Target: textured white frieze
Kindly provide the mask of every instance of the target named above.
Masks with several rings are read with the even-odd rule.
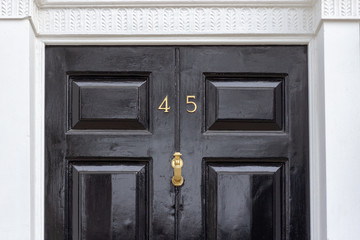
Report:
[[[360,0],[322,0],[322,15],[323,19],[360,19]]]
[[[360,19],[360,0],[307,0],[285,0],[277,1],[277,5],[271,4],[272,0],[254,1],[251,5],[249,0],[232,1],[228,0],[199,0],[195,1],[189,0],[174,1],[156,0],[131,1],[119,0],[90,1],[86,0],[81,1],[63,0],[52,0],[36,1],[40,8],[30,0],[0,0],[0,19],[14,19],[31,18],[38,35],[162,35],[225,34],[313,34],[318,26],[321,19]],[[223,7],[216,3],[224,3]],[[171,6],[172,2],[177,6]],[[199,3],[200,7],[193,3]],[[96,4],[91,7],[90,3]],[[295,7],[294,3],[300,4]]]
[[[299,6],[311,6],[314,0],[35,0],[36,4],[42,8],[61,7],[104,7],[161,7],[186,7],[191,7],[189,6],[198,7],[200,6],[205,7],[215,6],[218,7],[224,7],[250,5],[272,5],[274,4],[286,6],[294,5]]]
[[[30,6],[30,1],[32,0],[0,0],[0,20],[1,18],[5,19],[10,18],[8,19],[17,18],[24,18],[29,16],[30,14],[30,10],[29,12]]]
[[[307,34],[313,32],[313,12],[311,7],[230,7],[212,7],[208,8],[200,7],[164,7],[160,8],[57,8],[39,9],[36,24],[39,34],[116,34],[120,35],[125,34],[230,34],[279,34],[283,33],[290,34]]]

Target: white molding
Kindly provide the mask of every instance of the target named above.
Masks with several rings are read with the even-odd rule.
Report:
[[[311,6],[315,0],[35,0],[35,2],[39,7],[44,8],[59,7],[57,8],[66,7],[110,7],[155,7],[163,7],[168,6],[172,7],[176,6],[187,7],[195,6],[200,7],[212,7],[216,6],[229,7],[249,5],[255,6],[262,5],[275,6],[273,5],[294,6]]]
[[[322,0],[322,10],[321,8],[322,15],[322,19],[341,19],[356,20],[360,20],[360,0]]]
[[[322,20],[360,20],[360,0],[262,0],[258,1],[250,0],[169,0],[96,0],[35,0],[35,4],[30,0],[0,0],[0,19],[19,19],[30,18],[37,35],[52,35],[56,36],[77,35],[119,36],[134,35],[161,35],[228,34],[276,34],[280,35],[297,34],[315,34]]]
[[[322,4],[321,0],[318,0],[314,3],[313,8],[313,33],[315,37],[317,33],[322,22],[321,9]]]
[[[184,36],[180,35],[161,35],[155,36],[151,35],[147,36],[143,35],[117,36],[55,36],[38,36],[47,45],[170,45],[243,45],[257,45],[272,44],[279,45],[298,44],[307,45],[312,38],[310,35],[290,35],[282,36],[269,34],[267,35],[257,35],[253,34],[245,35],[225,35],[218,34],[220,35],[188,35]]]
[[[44,240],[44,223],[45,215],[44,217],[45,191],[45,182],[44,178],[45,168],[44,169],[45,161],[45,95],[45,45],[43,41],[39,39],[35,39],[34,45],[35,49],[35,54],[32,65],[34,78],[31,84],[31,104],[30,102],[32,119],[31,126],[31,133],[32,131],[31,139],[33,144],[31,150],[31,192],[32,196],[31,207],[31,233],[30,240]]]
[[[189,35],[204,35],[212,34],[216,35],[233,34],[311,34],[314,32],[313,15],[313,11],[311,7],[204,7],[170,7],[164,8],[155,7],[153,8],[52,8],[38,9],[35,16],[38,20],[33,22],[39,35],[101,35],[105,36],[114,35]]]
[[[32,94],[37,94],[36,99],[36,136],[35,151],[38,156],[34,159],[36,168],[34,172],[36,181],[34,200],[35,205],[34,216],[35,225],[33,229],[32,240],[44,240],[43,230],[44,232],[44,191],[43,189],[45,185],[43,176],[44,168],[44,93],[44,71],[45,61],[44,50],[45,46],[54,44],[59,45],[125,45],[129,44],[134,45],[174,45],[178,44],[195,45],[214,44],[221,45],[268,44],[309,44],[309,92],[310,156],[310,186],[311,208],[311,238],[314,240],[326,240],[326,216],[322,210],[321,206],[325,205],[322,193],[325,186],[320,177],[324,173],[325,169],[323,165],[324,157],[323,140],[324,136],[323,127],[323,115],[319,114],[324,111],[323,101],[321,93],[324,91],[323,86],[318,84],[318,80],[319,54],[319,50],[311,37],[304,37],[300,35],[287,35],[285,38],[274,35],[260,35],[239,36],[230,38],[226,35],[221,35],[216,36],[198,35],[180,37],[174,36],[143,36],[113,37],[114,38],[94,36],[61,38],[54,36],[40,37],[38,45],[39,49],[36,52],[37,79],[35,82],[37,91]]]
[[[32,1],[30,0],[0,0],[0,19],[21,19],[29,17],[31,13],[30,11],[32,3]]]
[[[311,239],[316,240],[327,240],[326,205],[326,174],[325,143],[325,113],[324,70],[324,62],[323,37],[322,32],[320,29],[317,35],[311,40],[308,46],[309,68],[309,147],[310,159],[309,163],[310,179],[310,206]]]

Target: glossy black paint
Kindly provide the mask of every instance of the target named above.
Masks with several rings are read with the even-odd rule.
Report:
[[[206,162],[206,182],[208,183],[206,187],[205,201],[207,204],[206,215],[207,213],[206,223],[207,221],[206,229],[207,239],[280,239],[283,231],[281,221],[283,218],[281,209],[284,204],[284,164],[252,163],[244,163],[240,164],[235,162],[219,163],[225,160],[219,159],[216,163]]]
[[[69,91],[71,95],[69,108],[71,121],[70,125],[72,129],[121,129],[126,130],[147,129],[149,120],[148,115],[148,76],[141,77],[136,75],[132,77],[128,76],[100,76],[96,77],[87,75],[74,75],[70,77],[70,87]]]
[[[147,239],[147,222],[149,210],[148,187],[149,180],[148,176],[149,166],[148,162],[131,163],[117,162],[109,163],[84,162],[78,163],[70,164],[71,170],[69,189],[72,206],[71,213],[72,239],[94,240],[103,239]]]
[[[309,195],[308,172],[308,121],[307,80],[308,76],[307,67],[307,46],[242,46],[214,47],[210,46],[198,47],[180,48],[180,99],[185,99],[186,95],[195,95],[198,103],[198,110],[194,113],[185,113],[187,106],[185,101],[180,102],[180,124],[181,134],[180,145],[184,163],[183,172],[185,183],[181,190],[179,220],[179,239],[229,239],[223,235],[221,226],[214,232],[213,227],[219,223],[214,219],[224,217],[224,212],[218,210],[219,199],[232,199],[236,202],[239,194],[229,195],[219,195],[210,188],[216,183],[210,183],[211,178],[206,176],[208,161],[224,167],[230,162],[235,165],[248,163],[255,168],[261,163],[274,164],[284,164],[284,176],[274,186],[283,185],[284,192],[275,200],[283,206],[270,208],[265,200],[255,203],[265,206],[249,209],[246,217],[256,222],[261,222],[262,210],[277,217],[272,219],[271,227],[267,227],[263,237],[248,236],[243,239],[268,239],[267,235],[271,228],[274,234],[272,239],[282,239],[301,240],[310,239],[309,232]],[[207,97],[206,87],[207,81],[216,81],[212,79],[220,79],[228,84],[229,88],[218,94],[239,92],[240,83],[248,82],[251,86],[252,92],[264,92],[263,84],[273,82],[282,82],[282,94],[274,93],[272,112],[277,114],[271,121],[276,122],[281,122],[282,127],[278,129],[261,128],[257,130],[252,127],[244,130],[244,120],[249,123],[255,123],[254,118],[232,113],[233,109],[245,109],[244,113],[253,114],[247,107],[262,106],[269,106],[264,98],[253,99],[254,103],[229,101],[226,109],[225,101],[218,103],[217,107],[224,107],[221,112],[234,116],[234,126],[227,130],[212,130],[207,128],[206,120],[208,111],[206,101],[212,97],[210,93]],[[248,188],[249,184],[238,182],[235,177],[235,181],[228,181],[220,186],[227,193],[237,192],[240,184],[242,189]],[[242,99],[250,99],[251,94],[243,89],[244,96],[233,98]],[[269,109],[255,112],[264,119]],[[270,195],[265,191],[260,194],[259,199],[268,199]],[[235,220],[240,213],[235,210],[228,217]],[[209,216],[207,209],[217,209],[215,216]],[[257,176],[257,172],[248,171],[246,175]],[[281,115],[281,121],[273,120]],[[217,200],[209,201],[211,196]],[[256,185],[251,185],[254,189],[258,189]],[[281,215],[281,220],[275,220]],[[268,183],[262,179],[261,183]],[[227,122],[222,122],[225,127]],[[282,103],[277,102],[282,99]]]
[[[254,76],[243,77],[242,74],[230,74],[227,78],[222,76],[217,78],[216,75],[212,78],[206,78],[206,94],[205,98],[206,110],[206,122],[208,130],[281,130],[283,118],[283,91],[282,86],[283,78],[270,78],[264,79]]]
[[[46,134],[45,239],[52,239],[267,239],[309,240],[308,126],[307,77],[307,46],[211,46],[105,47],[52,46],[46,48]],[[174,151],[181,151],[184,162],[183,173],[185,184],[177,189],[171,185],[172,170],[170,163]],[[187,95],[194,95],[198,110],[193,113],[186,112],[194,106],[185,103]],[[157,109],[167,95],[171,110],[167,114]]]
[[[46,104],[45,133],[46,137],[45,188],[45,240],[68,239],[87,239],[95,230],[105,234],[101,239],[118,239],[118,233],[109,229],[115,224],[123,229],[125,225],[129,227],[127,239],[133,239],[136,232],[136,239],[174,239],[174,203],[175,191],[170,182],[172,171],[170,164],[171,154],[175,151],[174,147],[175,111],[167,113],[159,111],[154,106],[160,104],[165,94],[175,96],[175,50],[171,47],[66,47],[48,46],[46,50],[45,97]],[[134,185],[134,179],[121,170],[141,163],[147,160],[146,183]],[[89,125],[85,127],[72,128],[74,103],[84,108]],[[83,176],[83,182],[78,188],[80,193],[74,193],[72,172],[75,165],[93,171],[93,174]],[[126,219],[110,217],[110,213],[123,203],[125,209],[138,209],[138,213],[134,212],[132,217]],[[72,82],[83,83],[80,87],[90,85],[95,96],[85,96],[89,89],[77,96],[72,94]],[[148,87],[145,112],[141,110],[145,91],[141,89],[145,80]],[[114,165],[114,171],[110,173],[98,172],[100,166]],[[136,97],[130,94],[116,94],[124,93],[123,89],[130,84],[129,93],[135,88],[139,89]],[[112,196],[116,193],[131,194],[128,201]],[[146,211],[144,204],[137,206],[133,199],[141,200],[143,194],[146,194]],[[87,194],[81,198],[83,202],[75,206],[74,198],[81,193]],[[137,100],[141,103],[130,105],[125,99]],[[128,123],[118,113],[127,113]],[[110,129],[105,129],[109,120],[113,121]],[[124,182],[114,181],[114,177],[124,178]],[[141,130],[129,121],[143,125]],[[87,228],[83,227],[96,225],[101,229]],[[77,103],[76,99],[82,97],[85,102]],[[171,97],[168,102],[174,107],[174,101]],[[96,204],[98,208],[92,209],[90,204]],[[115,192],[111,191],[111,187],[116,187]],[[89,181],[93,187],[87,188]],[[71,214],[78,211],[77,217]],[[80,225],[75,222],[82,222],[86,225]],[[99,221],[93,219],[96,214]],[[139,111],[129,106],[140,108]],[[84,234],[79,236],[76,232]],[[80,123],[84,120],[79,118]]]

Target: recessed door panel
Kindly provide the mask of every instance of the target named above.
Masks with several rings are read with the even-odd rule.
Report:
[[[284,188],[285,182],[283,164],[279,163],[272,164],[266,163],[240,163],[247,160],[239,160],[222,164],[220,160],[206,164],[205,170],[206,222],[206,239],[251,239],[255,240],[264,239],[281,239],[281,221],[284,221],[283,217],[284,195]],[[252,162],[257,162],[253,158]]]
[[[139,163],[135,162],[106,164],[99,162],[89,162],[87,163],[77,163],[71,164],[70,177],[71,187],[70,191],[71,195],[72,227],[72,238],[81,240],[114,239],[148,239],[149,207],[148,191],[149,187],[149,165],[147,162]]]
[[[254,76],[245,78],[237,77],[234,75],[225,79],[222,73],[222,77],[218,77],[206,78],[206,130],[252,130],[256,131],[267,130],[281,130],[283,121],[283,101],[282,84],[283,80],[280,78],[268,77],[268,79]]]
[[[106,129],[139,130],[147,129],[148,125],[148,77],[136,76],[131,77],[126,75],[112,76],[107,75],[99,76],[89,74],[84,76],[78,75],[69,75],[70,83],[69,96],[71,96],[69,110],[71,114],[70,119],[70,125],[72,129]]]

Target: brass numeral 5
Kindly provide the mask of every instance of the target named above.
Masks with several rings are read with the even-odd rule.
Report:
[[[193,105],[193,109],[191,110],[187,109],[187,112],[192,113],[193,113],[197,110],[197,106],[195,102],[189,100],[191,99],[195,99],[195,96],[193,95],[188,95],[186,99],[186,103],[188,104],[192,104]]]

